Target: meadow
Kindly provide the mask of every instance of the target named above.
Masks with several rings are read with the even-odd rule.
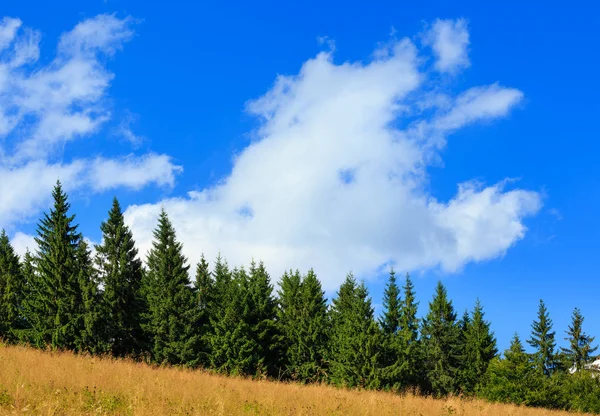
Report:
[[[133,361],[77,355],[69,352],[42,351],[25,347],[0,345],[0,414],[79,415],[83,414],[138,415],[161,415],[165,414],[194,415],[420,415],[512,415],[517,416],[568,415],[568,412],[529,408],[457,398],[436,399],[406,394],[402,395],[385,392],[340,389],[324,385],[304,385],[221,376],[202,371],[168,367],[153,366]]]

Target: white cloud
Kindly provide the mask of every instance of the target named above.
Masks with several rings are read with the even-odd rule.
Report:
[[[12,238],[11,243],[17,254],[23,258],[27,251],[31,253],[35,252],[36,248],[37,248],[37,244],[33,236],[20,232],[16,232]]]
[[[60,179],[67,190],[86,189],[96,193],[122,186],[137,190],[149,184],[173,187],[175,174],[182,169],[173,164],[168,156],[150,153],[146,155],[108,158],[102,157],[90,158],[84,155],[69,161],[59,162],[65,144],[72,140],[96,134],[112,116],[106,98],[114,75],[106,69],[102,55],[112,55],[133,37],[132,18],[119,19],[113,15],[100,15],[81,22],[72,30],[63,34],[59,42],[56,56],[45,65],[39,64],[41,36],[39,32],[23,26],[19,19],[4,18],[0,24],[0,138],[0,227],[12,227],[38,213],[50,201],[50,192],[56,180]]]
[[[125,213],[142,253],[149,249],[160,208],[164,207],[171,217],[190,261],[195,262],[203,251],[211,260],[220,252],[234,265],[246,264],[252,257],[264,260],[276,279],[284,269],[314,267],[328,290],[335,289],[350,269],[360,276],[367,276],[384,263],[394,262],[399,271],[438,267],[451,273],[471,261],[482,261],[500,256],[525,234],[524,218],[536,213],[541,205],[541,196],[535,192],[517,189],[507,190],[507,182],[486,187],[469,182],[459,185],[458,194],[449,201],[439,201],[427,192],[427,167],[446,142],[446,135],[470,123],[503,117],[522,99],[522,92],[495,84],[472,88],[454,97],[448,92],[433,98],[429,92],[442,88],[421,64],[424,60],[412,41],[402,40],[388,45],[385,54],[378,50],[371,62],[335,64],[331,53],[322,53],[305,62],[297,76],[279,76],[273,86],[264,96],[248,103],[247,110],[264,121],[254,141],[236,157],[230,175],[214,186],[189,193],[187,197],[166,199],[157,203],[130,206]]]
[[[446,72],[453,73],[463,68],[470,66],[468,54],[469,38],[469,34],[466,21],[464,19],[452,20],[443,20],[437,19],[432,26],[424,35],[424,43],[432,48],[436,58],[435,67],[441,72]]]
[[[148,154],[142,157],[128,157],[120,160],[99,158],[94,160],[90,166],[90,171],[88,172],[90,185],[95,191],[102,191],[120,186],[132,189],[139,189],[150,183],[154,183],[160,186],[174,186],[175,178],[175,174],[182,171],[182,167],[173,165],[169,156],[164,155]]]

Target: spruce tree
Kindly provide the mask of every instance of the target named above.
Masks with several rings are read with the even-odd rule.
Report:
[[[256,349],[252,353],[252,373],[261,376],[267,375],[272,376],[277,375],[278,367],[281,360],[281,337],[276,323],[277,303],[273,295],[273,287],[270,282],[270,278],[262,261],[257,266],[253,260],[250,269],[247,292],[248,297],[245,306],[245,318],[250,330],[250,335],[254,342]]]
[[[554,370],[556,365],[555,346],[555,333],[552,329],[552,321],[547,310],[544,301],[540,300],[538,312],[538,320],[533,322],[531,336],[527,343],[537,350],[534,352],[534,360],[537,370],[548,377]]]
[[[400,333],[401,304],[400,291],[396,281],[395,273],[393,269],[390,269],[389,278],[383,296],[383,314],[379,320],[382,333],[382,350],[381,355],[382,377],[382,382],[384,386],[396,389],[402,387],[402,370],[405,364],[402,354],[402,339]]]
[[[91,253],[85,240],[81,239],[78,245],[76,255],[77,255],[76,266],[78,280],[80,289],[78,293],[77,302],[79,309],[77,316],[76,326],[77,330],[75,340],[75,349],[80,352],[101,353],[108,351],[108,344],[106,340],[105,331],[108,322],[105,318],[101,302],[101,296],[99,291],[97,273],[93,266],[93,261],[91,257]]]
[[[489,364],[497,354],[496,341],[493,333],[490,328],[490,323],[484,319],[483,307],[478,299],[472,314],[464,331],[465,341],[465,347],[464,352],[462,386],[464,391],[471,394],[475,392],[478,384],[482,379],[487,370]]]
[[[197,322],[199,335],[201,340],[199,354],[199,364],[206,367],[210,364],[210,355],[209,340],[211,332],[211,324],[210,320],[211,314],[211,308],[214,303],[214,280],[209,269],[209,265],[203,254],[196,268],[195,287],[197,296],[198,318]]]
[[[294,380],[299,380],[299,368],[302,364],[300,331],[302,302],[301,291],[302,278],[298,269],[294,272],[292,270],[284,272],[279,284],[278,297],[277,322],[283,337],[282,347],[284,352],[282,365],[285,369],[285,375]]]
[[[160,213],[157,227],[154,232],[153,244],[147,258],[148,272],[144,274],[143,289],[147,300],[148,310],[144,327],[151,339],[151,353],[154,361],[161,363],[182,364],[190,366],[198,365],[198,358],[197,353],[200,340],[197,331],[197,306],[196,297],[188,275],[189,268],[186,257],[182,254],[182,244],[177,240],[175,231],[164,209]]]
[[[254,352],[258,349],[252,336],[250,327],[247,322],[248,311],[248,300],[249,278],[244,269],[234,269],[232,273],[228,272],[226,265],[219,256],[215,270],[215,292],[218,296],[219,306],[211,317],[212,331],[209,337],[210,355],[211,366],[219,372],[236,375],[252,375],[255,368]]]
[[[302,278],[299,271],[284,273],[280,283],[279,297],[278,322],[282,336],[283,334],[284,362],[286,373],[294,380],[306,382],[323,380],[326,369],[325,360],[327,344],[328,325],[326,301],[321,285],[311,268],[306,276]]]
[[[144,312],[146,308],[145,300],[141,292],[141,284],[143,271],[131,230],[124,224],[124,217],[118,200],[114,197],[111,209],[108,214],[108,219],[101,224],[102,238],[102,244],[96,246],[96,264],[100,281],[103,285],[102,304],[105,315],[105,337],[110,346],[111,353],[116,356],[124,356],[142,353],[148,346],[141,325]]]
[[[442,283],[438,282],[433,300],[429,304],[429,310],[422,326],[422,337],[424,356],[424,365],[429,389],[438,396],[456,392],[459,373],[460,345],[460,333],[452,303],[447,297],[447,292]]]
[[[299,332],[300,336],[297,338],[299,342],[298,355],[300,358],[298,364],[297,370],[300,380],[309,381],[320,381],[324,380],[327,369],[326,359],[329,330],[329,323],[327,313],[327,301],[320,282],[311,268],[303,279],[301,286],[301,303]]]
[[[401,300],[400,323],[399,333],[401,345],[400,359],[403,364],[400,379],[401,384],[400,387],[405,389],[411,387],[415,388],[422,387],[422,383],[424,375],[424,369],[422,363],[422,351],[419,339],[419,318],[417,317],[418,307],[414,285],[408,272],[405,278],[405,284],[402,290],[404,295]]]
[[[79,282],[77,258],[77,249],[82,238],[74,222],[74,215],[69,214],[70,205],[59,181],[52,192],[54,203],[53,208],[39,221],[36,240],[38,248],[35,258],[35,272],[31,277],[29,294],[26,304],[27,320],[32,323],[33,340],[38,346],[50,345],[54,348],[74,349],[79,330],[77,325],[80,320],[81,306],[77,303],[81,298],[81,290]]]
[[[592,346],[595,338],[584,333],[582,327],[584,319],[579,309],[575,308],[572,314],[572,321],[565,333],[569,336],[565,338],[569,343],[568,348],[561,348],[569,366],[573,366],[576,371],[582,370],[587,363],[592,359],[592,355],[598,348],[598,346]]]
[[[3,229],[0,233],[0,339],[7,341],[16,341],[18,334],[25,326],[25,321],[23,315],[22,304],[24,292],[24,282],[18,255],[15,252],[6,233]]]
[[[337,298],[333,300],[331,315],[332,324],[331,357],[331,380],[334,384],[351,387],[376,388],[380,386],[380,360],[381,338],[379,329],[373,315],[373,310],[366,286],[362,283],[358,286],[352,274],[349,274],[338,292]]]

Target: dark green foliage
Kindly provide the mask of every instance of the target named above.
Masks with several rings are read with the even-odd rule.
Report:
[[[198,355],[199,364],[207,367],[210,363],[210,354],[209,341],[211,330],[211,324],[210,320],[211,314],[211,309],[214,305],[214,289],[215,283],[210,272],[208,263],[202,254],[200,262],[197,265],[196,271],[195,286],[197,298],[198,317],[197,324],[197,331],[200,337],[201,345]]]
[[[478,299],[471,316],[466,316],[463,320],[461,331],[464,335],[462,367],[462,387],[463,391],[470,394],[475,393],[478,384],[486,372],[490,362],[497,354],[496,341],[490,327],[490,323],[484,319],[483,307]]]
[[[447,292],[442,283],[438,282],[433,300],[429,304],[429,311],[423,322],[421,336],[423,344],[425,373],[427,378],[427,387],[437,396],[456,392],[458,388],[461,349],[460,340],[460,331],[456,321],[456,316],[452,303],[447,297]]]
[[[145,300],[141,292],[142,272],[142,267],[131,231],[125,224],[123,214],[118,201],[115,197],[107,220],[101,224],[102,238],[102,244],[96,246],[96,266],[98,271],[99,279],[103,286],[102,304],[104,316],[104,323],[105,341],[109,344],[111,353],[116,356],[124,356],[142,353],[148,346],[141,326],[142,318],[146,308]]]
[[[309,270],[308,274],[303,279],[298,272],[286,272],[281,279],[279,295],[278,323],[283,339],[283,364],[286,373],[291,379],[306,382],[323,380],[326,373],[326,365],[325,360],[327,344],[328,324],[326,301],[321,285],[313,271]]]
[[[158,225],[154,233],[154,241],[147,259],[148,271],[144,274],[143,291],[146,296],[148,307],[146,315],[145,329],[151,340],[151,352],[153,360],[160,363],[185,364],[191,366],[197,366],[199,344],[200,340],[197,331],[198,311],[196,297],[189,278],[187,260],[183,254],[181,243],[177,241],[175,231],[165,211],[163,209],[159,217]]]
[[[337,298],[333,300],[331,312],[332,329],[330,349],[331,369],[331,380],[334,384],[351,387],[376,388],[380,386],[380,365],[381,335],[377,324],[374,318],[370,299],[364,283],[357,285],[353,275],[349,274],[340,288]]]
[[[382,335],[381,364],[381,372],[382,384],[388,388],[399,389],[403,386],[402,371],[406,364],[404,359],[402,338],[399,332],[400,328],[401,309],[402,303],[400,295],[400,290],[396,282],[395,272],[392,268],[389,274],[389,278],[383,296],[383,314],[379,319]]]
[[[0,339],[7,341],[15,341],[17,338],[16,332],[25,328],[25,321],[23,315],[22,305],[24,289],[25,284],[18,256],[15,252],[4,230],[0,231]]]
[[[273,295],[273,287],[270,282],[270,278],[262,261],[257,266],[253,260],[251,264],[245,303],[245,319],[249,327],[251,337],[255,345],[255,349],[252,353],[251,374],[273,376],[278,375],[279,364],[282,358],[281,353],[281,338],[277,324],[276,326],[277,303]]]
[[[215,291],[220,301],[220,305],[211,316],[212,331],[209,337],[209,344],[211,352],[210,358],[211,366],[219,372],[237,375],[247,375],[252,374],[255,361],[253,353],[257,348],[250,332],[250,328],[246,320],[248,312],[247,305],[249,278],[244,269],[236,269],[230,274],[225,263],[219,257],[215,271],[216,278]]]
[[[569,337],[565,338],[569,343],[569,348],[561,348],[569,367],[574,366],[577,371],[582,370],[587,363],[591,360],[593,353],[599,348],[596,346],[592,346],[595,338],[588,335],[583,332],[582,326],[584,318],[578,308],[575,308],[572,315],[572,322],[569,326],[566,332]]]
[[[106,328],[107,322],[104,315],[98,285],[97,273],[93,266],[91,257],[91,253],[86,242],[82,239],[79,243],[76,254],[76,269],[80,290],[78,294],[77,304],[79,307],[76,338],[75,339],[75,350],[92,353],[102,353],[107,351],[109,346],[106,340]]]
[[[403,297],[401,301],[400,322],[399,334],[401,346],[401,351],[398,360],[402,363],[400,379],[402,384],[400,388],[416,388],[422,386],[424,377],[423,356],[420,342],[418,338],[419,332],[419,319],[417,318],[418,304],[415,297],[416,295],[412,281],[408,272],[405,278],[405,284],[403,287]]]
[[[55,348],[74,349],[80,328],[81,298],[81,290],[78,270],[77,251],[82,238],[73,222],[75,216],[69,214],[70,205],[67,201],[67,195],[63,192],[60,182],[57,182],[52,194],[55,206],[39,221],[36,240],[39,249],[35,257],[35,271],[30,277],[28,295],[25,304],[27,321],[32,325],[32,341],[39,346],[50,345]]]
[[[555,354],[555,333],[552,329],[552,322],[543,300],[540,300],[538,312],[538,320],[533,322],[531,336],[527,342],[536,350],[534,354],[534,362],[537,369],[548,377],[555,369],[557,362]]]

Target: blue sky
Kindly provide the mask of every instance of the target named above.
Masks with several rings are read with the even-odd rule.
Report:
[[[99,223],[105,217],[113,194],[120,198],[142,251],[147,248],[158,210],[163,205],[172,217],[192,263],[205,251],[210,259],[220,250],[234,266],[248,262],[253,256],[264,259],[275,281],[283,268],[315,268],[331,295],[350,269],[366,280],[377,305],[386,279],[380,271],[390,264],[413,274],[423,314],[438,279],[443,279],[459,313],[480,297],[503,350],[515,330],[527,338],[540,298],[546,300],[560,342],[574,306],[582,308],[588,332],[600,336],[598,300],[600,174],[596,125],[598,102],[596,4],[574,1],[566,8],[550,4],[504,2],[501,7],[475,2],[450,2],[356,4],[345,2],[305,2],[300,6],[261,2],[188,4],[114,0],[56,3],[3,1],[0,41],[0,227],[6,228],[21,252],[30,243],[37,218],[48,205],[49,191],[58,176],[65,184],[84,234],[93,241],[100,241]]]

